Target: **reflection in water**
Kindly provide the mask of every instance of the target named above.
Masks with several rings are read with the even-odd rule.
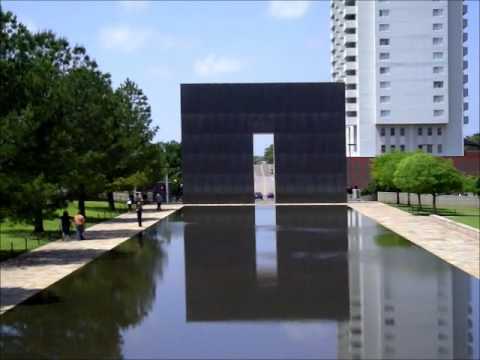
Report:
[[[166,254],[162,248],[162,244],[156,241],[149,241],[148,234],[142,236],[124,243],[106,255],[69,277],[29,300],[23,305],[1,317],[0,336],[1,358],[17,357],[36,358],[56,358],[71,357],[80,358],[121,357],[121,330],[139,323],[151,310],[156,291],[156,277],[161,277]]]
[[[27,303],[0,317],[0,349],[2,357],[96,358],[100,357],[149,358],[322,358],[363,359],[473,359],[479,357],[479,281],[467,275],[345,207],[278,206],[274,207],[186,207],[140,238],[131,240],[40,294]]]
[[[194,208],[184,209],[184,220],[187,224],[184,235],[187,297],[187,321],[287,319],[348,319],[348,305],[347,220],[347,208],[333,206],[328,209],[318,209],[313,213],[309,207],[277,207],[276,214],[278,231],[272,222],[268,228],[265,219],[274,220],[271,208],[238,207],[231,209],[217,208],[208,212],[200,212]],[[256,233],[255,218],[260,229]],[[256,253],[257,249],[261,250],[260,257]],[[256,239],[256,234],[263,236]]]

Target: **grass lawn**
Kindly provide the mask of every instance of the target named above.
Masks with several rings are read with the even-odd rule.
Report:
[[[450,207],[448,208],[437,208],[437,215],[443,216],[460,223],[462,223],[478,229],[480,229],[480,209],[476,208],[460,208]],[[433,208],[428,206],[422,206],[422,209],[418,209],[418,206],[413,206],[390,204],[391,205],[413,214],[416,215],[428,215],[433,214]]]
[[[58,240],[61,236],[59,219],[45,220],[44,223],[45,233],[39,235],[33,234],[33,225],[9,222],[8,220],[0,224],[0,260],[15,256],[27,250],[30,250],[54,240]],[[117,211],[109,211],[107,201],[86,201],[86,216],[87,218],[86,227],[94,225],[98,223],[115,217],[126,210],[126,205],[123,203],[116,203]],[[77,201],[69,203],[67,209],[71,217],[78,212]],[[63,214],[64,209],[59,209],[57,213],[59,217]],[[74,230],[72,225],[72,231]]]

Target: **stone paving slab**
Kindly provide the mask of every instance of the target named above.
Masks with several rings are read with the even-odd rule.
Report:
[[[86,240],[80,241],[76,240],[70,241],[55,241],[14,258],[0,262],[0,315],[80,268],[99,256],[112,249],[133,236],[158,222],[182,207],[182,205],[172,205],[162,206],[162,211],[156,211],[156,206],[147,205],[143,214],[142,228],[138,226],[135,212],[123,214],[111,220],[100,223],[87,229],[85,234]]]
[[[415,216],[407,212],[379,202],[359,202],[357,203],[348,203],[351,208],[372,219],[415,244],[423,248],[454,266],[477,278],[480,278],[480,231],[475,235],[469,234],[437,221],[429,216]]]

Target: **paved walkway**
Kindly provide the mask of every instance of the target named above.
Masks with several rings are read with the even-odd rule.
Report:
[[[382,203],[376,202],[361,202],[357,203],[349,203],[349,206],[405,238],[439,257],[445,261],[480,279],[480,236],[472,236],[461,232],[428,216],[414,216],[404,211]]]
[[[135,212],[123,214],[114,219],[92,226],[86,230],[86,241],[56,241],[40,247],[30,252],[0,263],[0,315],[25,300],[70,274],[104,253],[112,249],[141,231],[153,225],[161,219],[166,217],[182,207],[181,205],[170,205],[161,207],[165,210],[158,212],[154,206],[144,206],[143,227],[138,227]]]

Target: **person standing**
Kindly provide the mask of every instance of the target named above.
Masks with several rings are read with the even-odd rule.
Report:
[[[79,212],[74,216],[73,220],[76,228],[77,236],[79,240],[85,240],[84,233],[85,221],[85,217]]]
[[[160,193],[157,193],[155,197],[155,198],[157,205],[157,211],[161,211],[162,197]]]
[[[140,228],[142,225],[142,215],[143,209],[142,202],[141,200],[137,200],[136,205],[136,209],[138,225]]]
[[[60,217],[62,234],[63,241],[66,241],[70,239],[70,232],[71,222],[73,218],[70,216],[69,215],[68,211],[64,211],[62,216]]]

